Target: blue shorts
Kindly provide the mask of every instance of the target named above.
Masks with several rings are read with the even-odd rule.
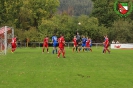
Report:
[[[53,43],[53,47],[57,47],[58,45],[58,43]]]
[[[86,45],[87,44],[82,44],[82,47],[85,47]]]

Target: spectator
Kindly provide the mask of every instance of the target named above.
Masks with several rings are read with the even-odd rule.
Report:
[[[112,44],[115,44],[115,41],[113,39]]]
[[[119,41],[117,41],[116,44],[119,44]]]

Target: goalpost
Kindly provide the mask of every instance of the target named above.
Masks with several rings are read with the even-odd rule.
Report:
[[[0,29],[0,54],[6,55],[7,51],[7,49],[11,49],[11,43],[12,39],[14,36],[14,29],[10,27],[6,26],[2,27]]]

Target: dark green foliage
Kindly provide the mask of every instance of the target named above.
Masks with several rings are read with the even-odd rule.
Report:
[[[61,13],[65,12],[70,15],[79,16],[83,14],[88,15],[90,14],[92,10],[93,4],[91,0],[60,0],[60,4],[59,11]]]
[[[72,41],[73,36],[77,33],[75,32],[79,32],[81,34],[79,35],[84,35],[90,37],[95,41],[93,42],[102,42],[102,40],[100,40],[104,38],[102,38],[103,36],[103,35],[107,34],[106,28],[102,26],[99,26],[98,19],[94,17],[89,17],[85,15],[82,15],[77,18],[78,17],[73,17],[66,15],[56,15],[58,16],[54,16],[52,19],[48,20],[43,20],[42,24],[39,27],[39,31],[43,34],[45,34],[51,36],[55,33],[58,35],[61,33],[65,34],[66,41]],[[79,25],[78,23],[80,22],[81,24]],[[100,37],[101,39],[99,39]]]
[[[45,36],[47,35],[51,38],[54,33],[59,37],[60,34],[63,33],[65,37],[66,41],[72,41],[73,36],[79,31],[80,35],[84,35],[92,38],[93,42],[103,42],[103,35],[104,35],[108,34],[110,41],[113,40],[118,40],[121,42],[133,42],[132,36],[133,32],[133,20],[132,13],[128,16],[124,18],[120,17],[115,13],[114,8],[114,4],[115,0],[63,0],[11,0],[13,1],[7,0],[1,0],[0,3],[0,25],[1,27],[6,25],[8,26],[12,26],[15,30],[15,35],[17,35],[20,40],[23,41],[27,38],[30,38],[30,41],[42,41]],[[77,23],[81,23],[80,25]]]
[[[94,0],[94,7],[92,12],[92,16],[96,17],[97,18],[98,18],[100,25],[104,24],[107,28],[108,27],[112,26],[112,24],[114,21],[115,20],[119,19],[117,18],[119,17],[115,14],[114,9],[114,1],[116,0],[110,0],[112,1],[108,0]]]
[[[122,43],[127,42],[133,42],[133,38],[132,40],[133,36],[132,33],[133,35],[133,22],[131,20],[125,19],[127,20],[123,19],[121,19],[116,21],[115,21],[110,29],[109,33],[111,34],[109,35],[112,40],[118,40]]]

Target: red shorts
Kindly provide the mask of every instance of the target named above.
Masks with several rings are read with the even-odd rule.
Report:
[[[59,47],[60,50],[64,50],[64,47]]]
[[[90,47],[90,44],[85,46],[88,47],[86,48]]]
[[[108,48],[110,46],[105,46],[105,48]]]
[[[43,44],[43,47],[48,47],[48,44]]]
[[[12,48],[16,48],[16,43],[12,43]]]
[[[78,46],[77,45],[77,43],[74,43],[74,47]]]
[[[105,45],[105,48],[108,48],[109,47],[109,43],[108,45]]]

